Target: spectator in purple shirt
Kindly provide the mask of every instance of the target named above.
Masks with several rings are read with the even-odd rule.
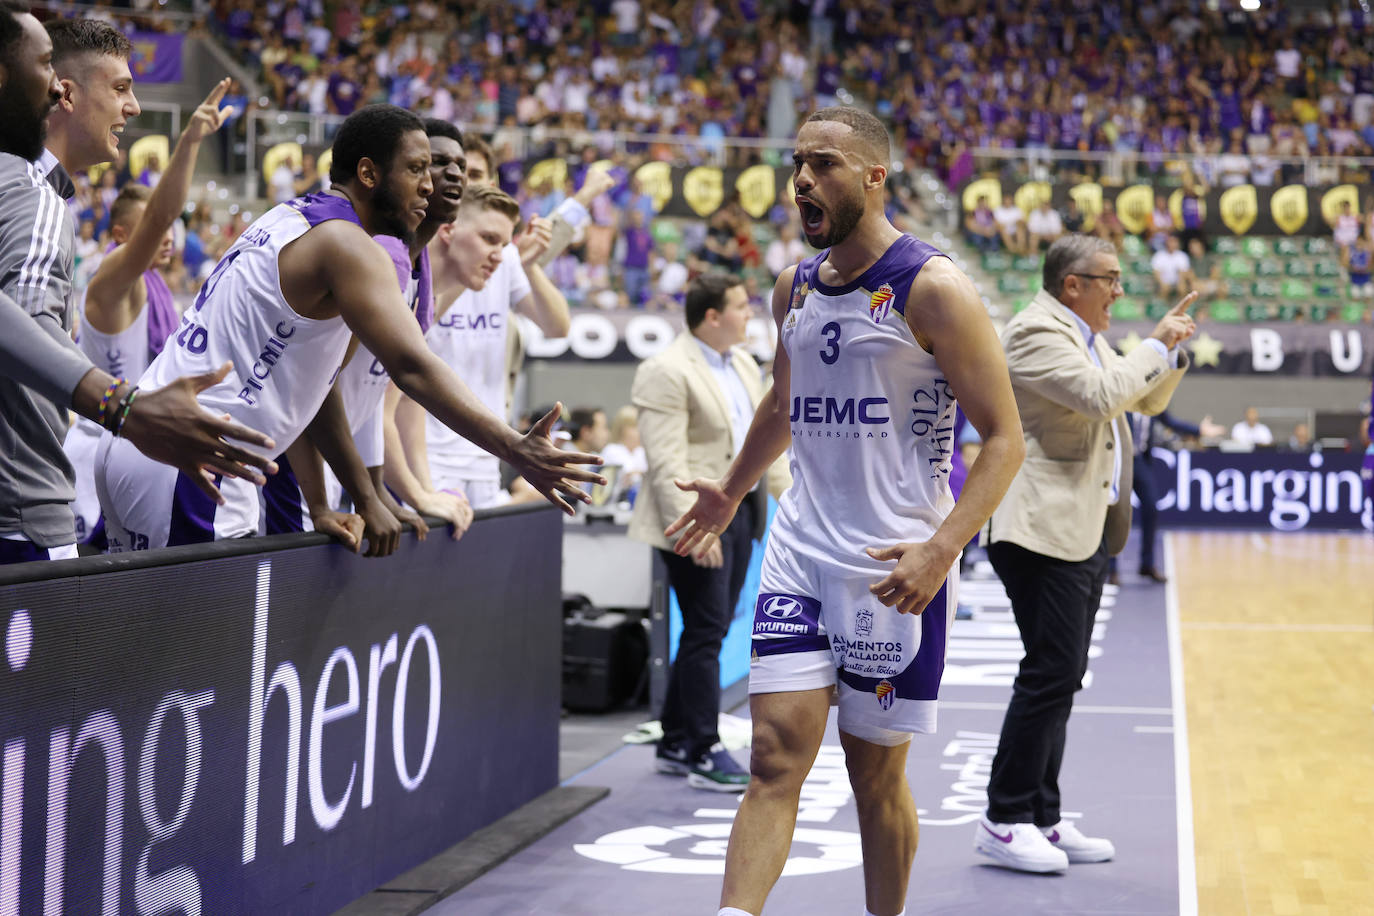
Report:
[[[639,209],[626,211],[626,223],[622,232],[624,243],[624,287],[631,307],[641,308],[647,303],[649,290],[649,265],[654,246],[653,236],[645,225],[643,214]]]

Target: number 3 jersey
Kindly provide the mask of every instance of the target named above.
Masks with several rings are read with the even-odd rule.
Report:
[[[866,573],[889,570],[893,564],[876,562],[863,553],[865,547],[928,540],[955,505],[948,480],[954,439],[954,398],[933,357],[916,342],[903,316],[908,293],[922,266],[941,251],[905,234],[856,280],[839,287],[827,286],[819,277],[828,249],[802,262],[797,268],[779,339],[790,359],[790,416],[793,486],[783,497],[770,535],[778,544],[827,567]]]

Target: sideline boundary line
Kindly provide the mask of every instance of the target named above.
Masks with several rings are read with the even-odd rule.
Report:
[[[1195,846],[1190,763],[1176,567],[1174,557],[1172,532],[1165,532],[1163,547],[1167,581],[1165,592],[1167,629],[1174,730],[1175,786],[1177,817],[1179,916],[1197,916],[1198,910]]]

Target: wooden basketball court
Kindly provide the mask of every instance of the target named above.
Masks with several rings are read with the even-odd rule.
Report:
[[[1206,914],[1343,914],[1370,912],[1374,873],[1374,663],[1374,538],[1366,534],[1172,532],[1166,536],[1180,618],[1195,839],[1198,912]]]

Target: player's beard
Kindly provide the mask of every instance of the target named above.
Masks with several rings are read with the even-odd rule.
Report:
[[[30,101],[24,97],[23,89],[18,80],[10,80],[0,90],[0,150],[7,152],[29,161],[37,160],[43,152],[47,129],[46,119],[52,107],[46,101],[35,109]]]
[[[844,241],[855,228],[864,215],[864,201],[861,193],[841,198],[825,209],[828,231],[818,235],[806,234],[803,228],[806,240],[813,248],[822,249],[832,247]]]
[[[413,243],[415,234],[405,220],[405,208],[399,195],[394,191],[389,180],[380,183],[373,194],[372,202],[379,235],[390,235],[398,238],[408,247]]]

